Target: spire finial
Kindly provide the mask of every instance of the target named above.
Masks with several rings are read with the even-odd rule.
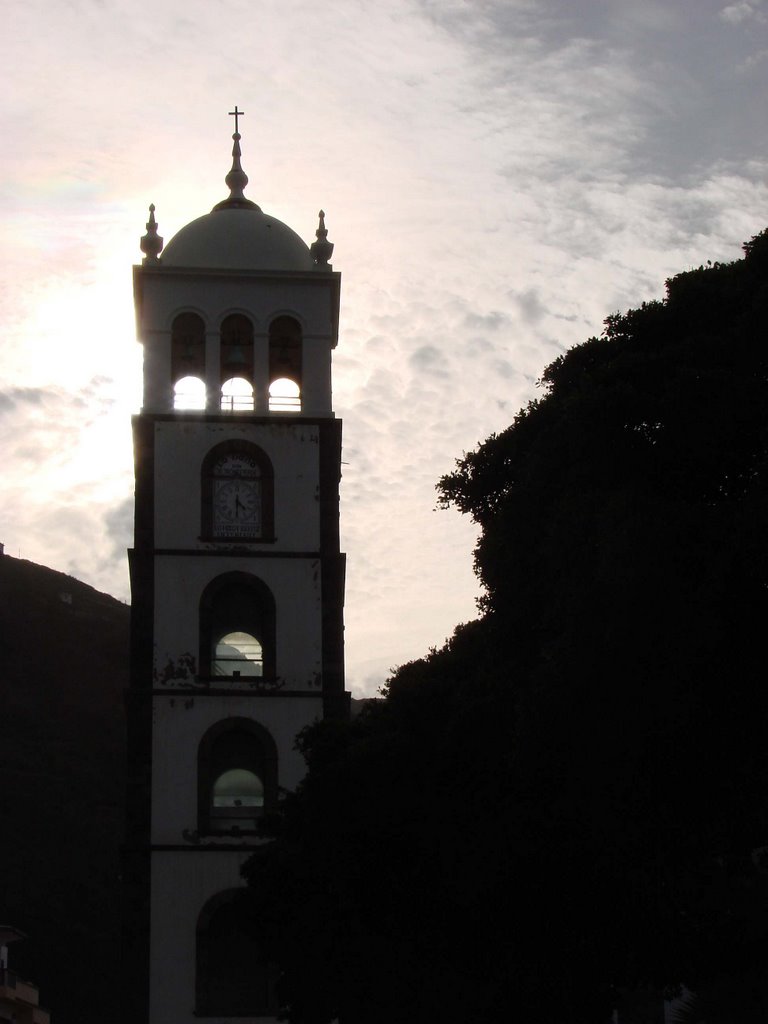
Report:
[[[142,237],[140,241],[140,247],[145,256],[143,263],[152,262],[156,262],[160,253],[163,248],[163,239],[158,233],[158,227],[154,216],[155,208],[155,204],[150,204],[149,209],[149,219],[146,224],[147,234]]]
[[[317,266],[321,267],[328,266],[334,249],[334,244],[327,240],[328,231],[325,227],[325,214],[322,208],[319,212],[319,224],[316,234],[317,239],[310,247],[311,254]]]
[[[229,197],[215,206],[213,210],[237,208],[246,208],[260,210],[256,204],[245,198],[244,190],[249,180],[241,165],[241,157],[239,125],[239,118],[244,116],[244,112],[239,110],[236,104],[234,111],[228,113],[235,118],[235,131],[232,136],[233,141],[232,158],[232,167],[225,178],[225,182],[231,191]]]
[[[233,141],[232,155],[233,159],[232,167],[224,180],[230,190],[229,200],[244,200],[244,196],[243,191],[249,180],[240,163],[241,154],[240,143],[240,136],[239,132],[235,132],[232,137]]]

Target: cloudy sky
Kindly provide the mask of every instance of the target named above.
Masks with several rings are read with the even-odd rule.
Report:
[[[768,2],[759,0],[291,0],[5,0],[4,9],[1,188],[4,263],[0,284],[0,538],[8,552],[64,571],[126,600],[129,596],[125,549],[131,543],[132,479],[130,416],[140,401],[140,349],[135,340],[130,273],[151,201],[165,239],[225,196],[232,126],[226,112],[239,105],[249,197],[311,241],[322,205],[342,279],[341,338],[335,361],[335,410],[344,419],[343,546],[349,555],[346,609],[348,680],[355,694],[374,693],[392,666],[423,654],[474,613],[473,528],[454,511],[435,511],[435,482],[463,452],[506,424],[532,396],[543,368],[565,349],[601,331],[605,315],[662,296],[665,277],[704,262],[738,258],[741,243],[768,225]]]

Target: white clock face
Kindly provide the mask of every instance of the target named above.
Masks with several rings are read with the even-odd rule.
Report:
[[[216,537],[257,537],[261,531],[261,482],[258,478],[258,467],[248,465],[252,460],[239,456],[229,456],[217,465],[213,482],[213,532]]]

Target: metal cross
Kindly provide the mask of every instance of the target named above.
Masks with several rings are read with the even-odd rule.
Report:
[[[229,116],[234,116],[235,120],[235,133],[238,133],[238,119],[240,116],[244,116],[244,112],[238,110],[237,104],[233,112],[229,112]]]

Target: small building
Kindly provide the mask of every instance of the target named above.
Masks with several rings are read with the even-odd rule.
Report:
[[[38,989],[33,983],[23,980],[13,971],[8,968],[8,944],[26,937],[23,933],[13,927],[0,925],[0,1024],[49,1024],[50,1018],[49,1012],[40,1006]]]

